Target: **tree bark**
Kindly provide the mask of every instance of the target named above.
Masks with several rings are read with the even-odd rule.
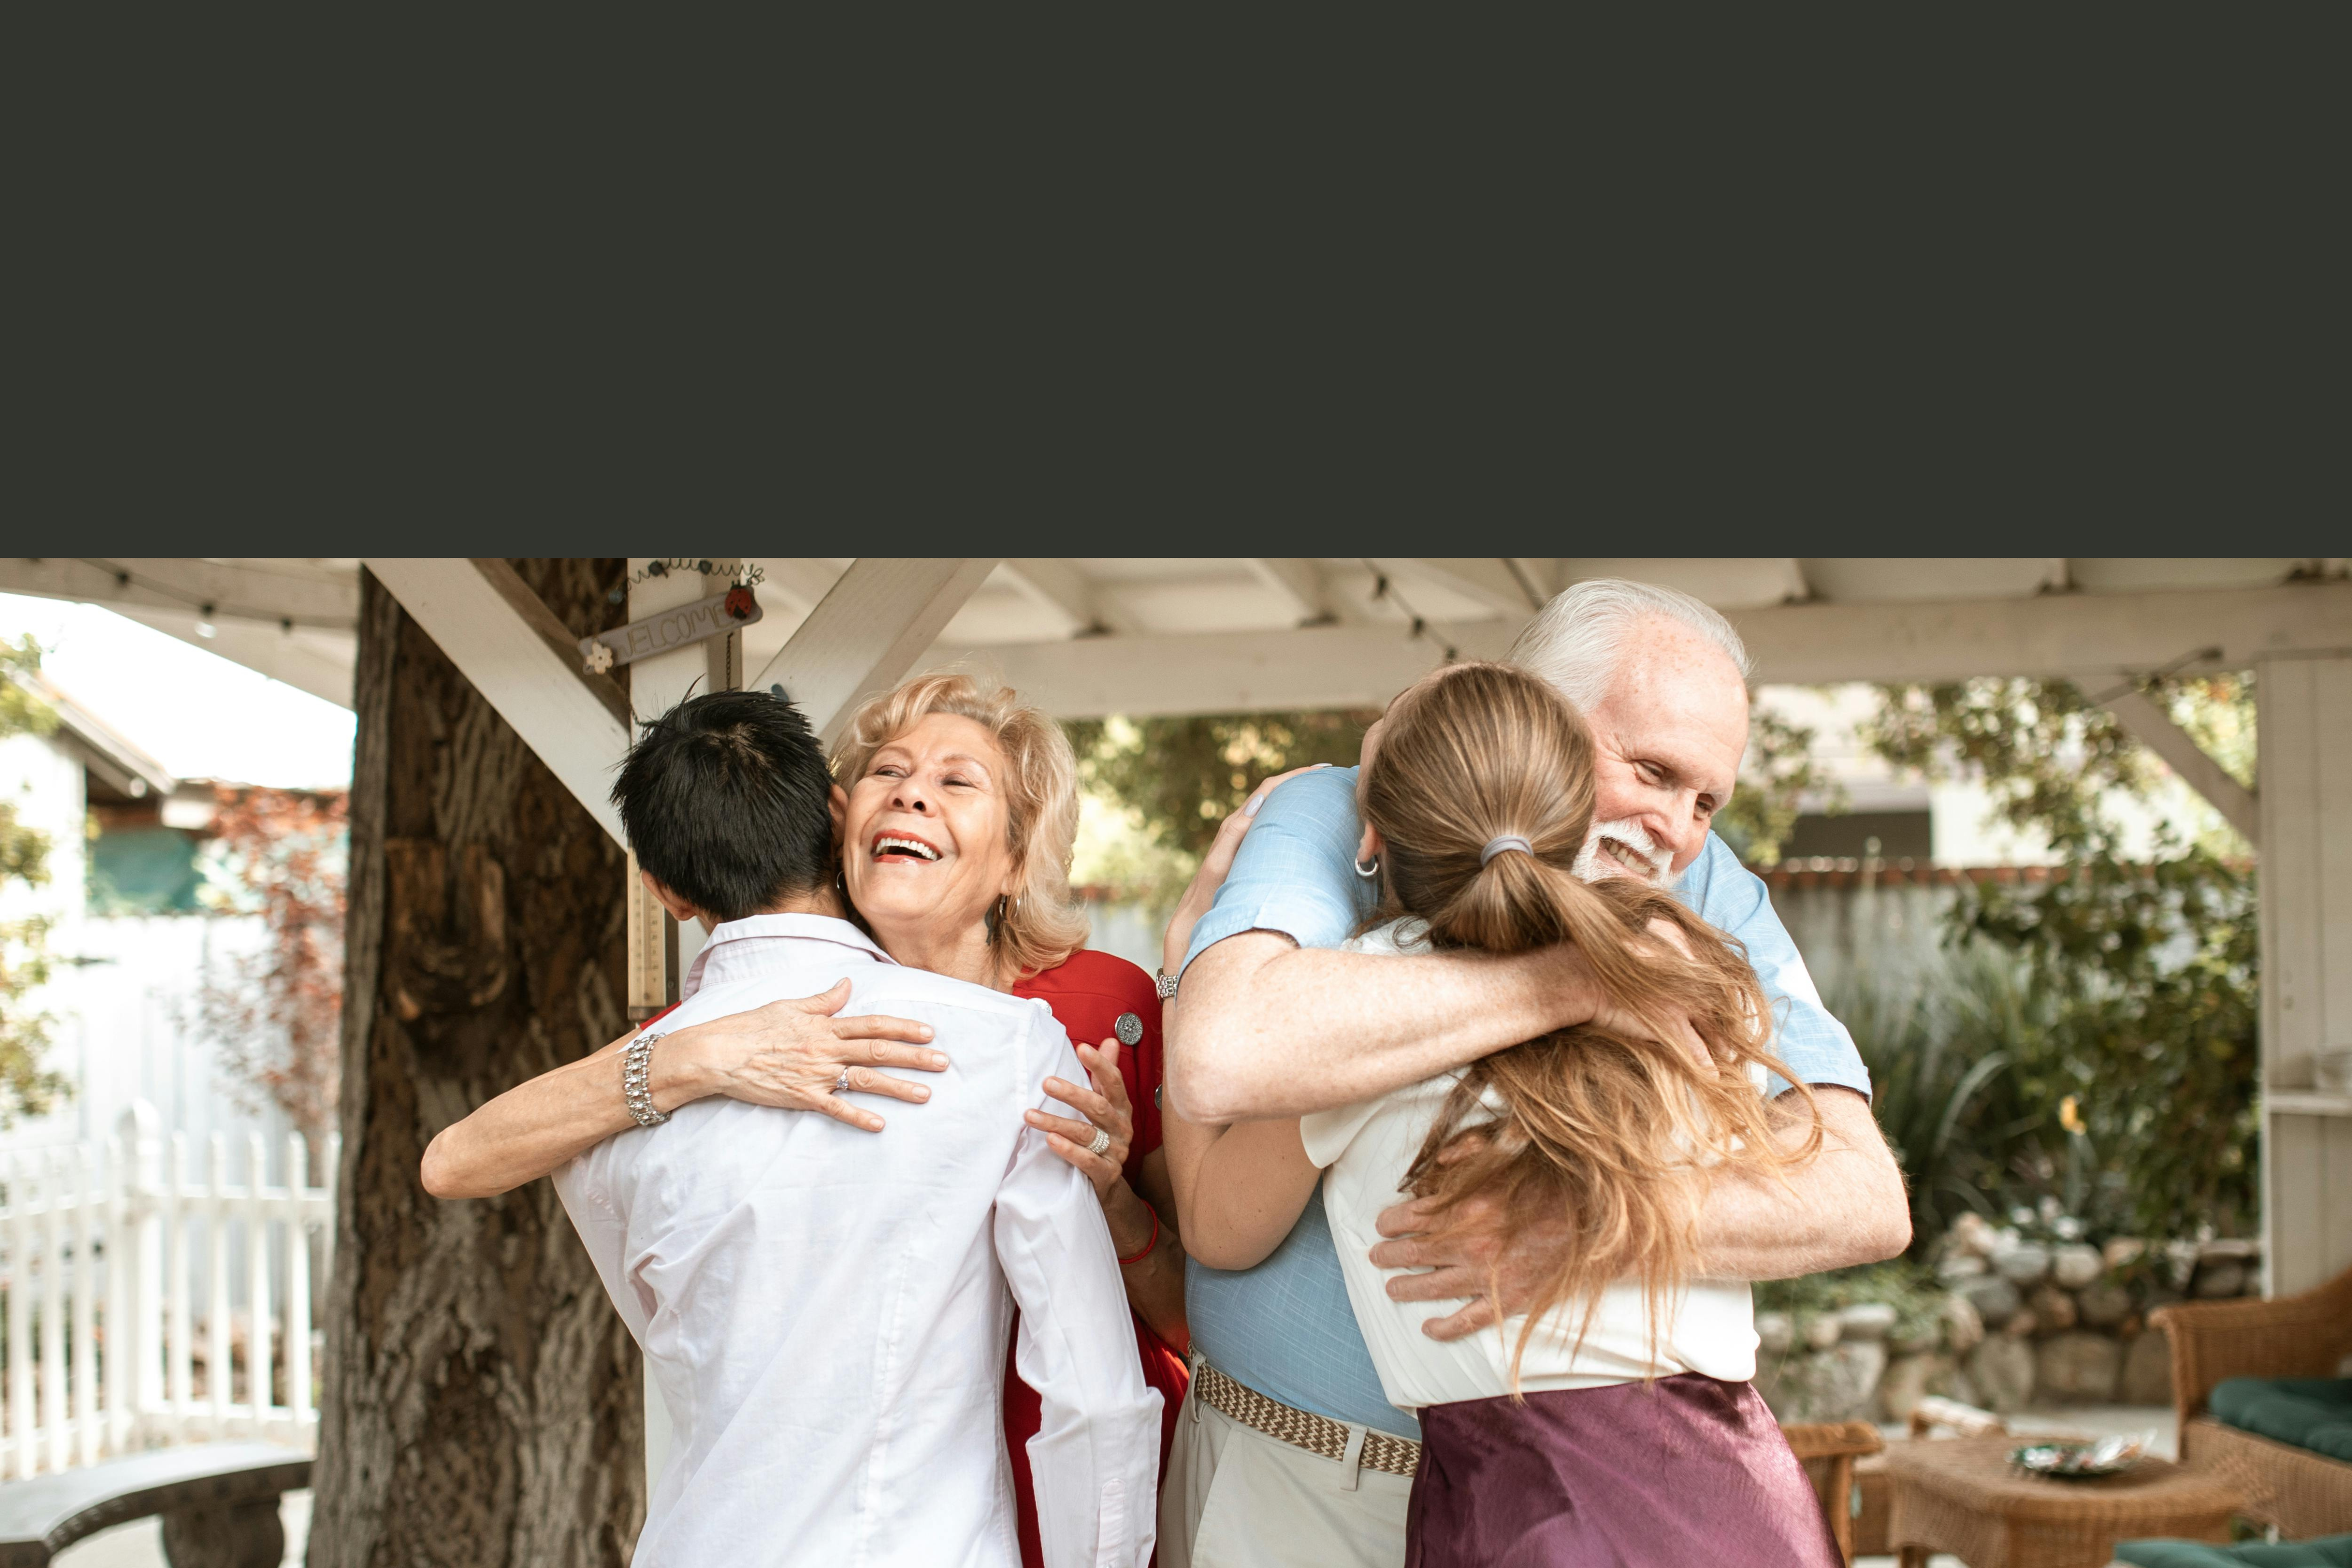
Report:
[[[640,1359],[548,1181],[490,1200],[437,1203],[421,1189],[418,1162],[433,1134],[513,1084],[592,1051],[625,1030],[625,856],[380,584],[362,572],[341,1113],[345,1140],[309,1562],[310,1568],[538,1568],[627,1563],[645,1510]],[[625,573],[621,559],[550,559],[513,563],[558,615],[583,636],[625,619],[606,597]]]

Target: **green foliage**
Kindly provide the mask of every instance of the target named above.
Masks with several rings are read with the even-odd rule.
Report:
[[[19,1114],[44,1114],[65,1088],[62,1079],[40,1067],[53,1019],[32,1006],[29,998],[49,978],[46,940],[50,923],[45,916],[0,921],[0,1126]],[[51,734],[58,717],[30,684],[39,668],[39,650],[29,637],[14,646],[0,642],[0,737]],[[16,803],[0,798],[0,888],[14,881],[29,888],[47,883],[48,835],[20,822]]]
[[[1927,1256],[1944,1229],[1963,1211],[1996,1216],[2013,1200],[2018,1157],[2038,1169],[2038,1140],[2055,1125],[2054,1099],[2049,1111],[2032,1102],[2023,1086],[2047,1077],[2053,1056],[2051,998],[2016,958],[1984,944],[1968,944],[1952,952],[1948,967],[1930,971],[1908,990],[1868,982],[1851,985],[1827,998],[1832,1012],[1848,1026],[1872,1077],[1874,1113],[1908,1177],[1912,1199],[1915,1256]]]
[[[1129,852],[1117,863],[1150,884],[1133,890],[1154,902],[1172,902],[1226,817],[1242,805],[1255,784],[1271,774],[1318,762],[1352,767],[1358,760],[1363,732],[1379,715],[1377,709],[1174,717],[1065,721],[1078,758],[1084,789],[1128,815],[1160,853]]]
[[[1939,1321],[1948,1291],[1930,1270],[1904,1257],[1883,1262],[1789,1279],[1756,1282],[1753,1290],[1756,1311],[1785,1312],[1796,1322],[1801,1336],[1805,1321],[1858,1304],[1884,1302],[1896,1308],[1896,1321],[1889,1337],[1896,1341],[1931,1340],[1939,1333]]]
[[[1970,1057],[1965,1033],[1949,1034],[1958,1058],[1907,1065],[1887,1049],[1886,1068],[1906,1103],[1880,1103],[1909,1155],[1926,1162],[1931,1205],[1951,1193],[1989,1209],[2047,1196],[2095,1228],[2158,1237],[2189,1236],[2209,1222],[2227,1235],[2252,1226],[2256,1202],[2254,1159],[2258,954],[2254,871],[2224,852],[2226,837],[2187,843],[2175,829],[2159,828],[2152,858],[2130,862],[2120,853],[2120,830],[2099,808],[2107,789],[2143,792],[2156,775],[2147,758],[2112,718],[2067,683],[1980,681],[1931,688],[1889,688],[1872,740],[1885,756],[1932,774],[1980,771],[2006,821],[2042,835],[2065,861],[2047,881],[1965,883],[1948,916],[1952,945],[2004,955],[2018,970],[2016,1009],[1983,1012],[1983,1053]],[[2252,746],[2252,679],[2233,676],[2169,683],[2153,694],[2196,733]],[[1953,1137],[1936,1144],[1929,1104],[1959,1087],[1954,1063],[2004,1059],[1958,1113]],[[1962,1172],[1953,1145],[1984,1151],[1974,1176]]]
[[[1800,813],[1801,797],[1809,793],[1830,798],[1832,813],[1844,810],[1844,790],[1814,757],[1815,730],[1767,709],[1752,711],[1748,745],[1734,797],[1713,820],[1713,828],[1745,863],[1768,868],[1777,864]]]

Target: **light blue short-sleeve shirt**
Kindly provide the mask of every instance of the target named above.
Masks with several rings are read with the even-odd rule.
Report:
[[[1321,1201],[1310,1199],[1297,1226],[1268,1259],[1249,1270],[1218,1270],[1187,1260],[1187,1308],[1192,1342],[1212,1363],[1247,1385],[1297,1408],[1405,1436],[1418,1436],[1417,1423],[1388,1404],[1353,1316]],[[1212,909],[1196,924],[1185,964],[1220,939],[1251,930],[1280,931],[1305,947],[1337,947],[1372,912],[1376,883],[1353,873],[1361,830],[1355,808],[1356,768],[1330,768],[1291,779],[1267,797]],[[1703,919],[1742,943],[1776,1013],[1775,1055],[1807,1082],[1871,1092],[1868,1073],[1847,1031],[1824,1009],[1801,956],[1771,906],[1765,885],[1713,834],[1673,891]]]

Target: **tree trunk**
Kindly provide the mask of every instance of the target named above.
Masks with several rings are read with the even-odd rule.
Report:
[[[440,1204],[422,1191],[418,1162],[432,1135],[509,1086],[593,1050],[625,1030],[625,856],[390,595],[362,573],[341,1113],[345,1140],[310,1542],[310,1568],[539,1568],[627,1563],[645,1510],[640,1360],[548,1181],[497,1199]],[[582,635],[625,619],[606,599],[625,570],[617,559],[515,561],[558,616]]]

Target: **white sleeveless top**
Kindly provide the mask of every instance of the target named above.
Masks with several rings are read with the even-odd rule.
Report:
[[[1383,1239],[1374,1224],[1379,1212],[1404,1199],[1399,1186],[1460,1076],[1458,1071],[1433,1077],[1380,1098],[1303,1118],[1301,1131],[1308,1158],[1326,1170],[1321,1192],[1353,1307],[1389,1400],[1402,1410],[1509,1394],[1510,1363],[1525,1315],[1449,1343],[1423,1333],[1423,1322],[1457,1311],[1460,1301],[1395,1302],[1384,1293],[1390,1271],[1372,1265],[1368,1253]],[[1663,1303],[1654,1345],[1641,1286],[1625,1281],[1605,1289],[1579,1344],[1570,1350],[1586,1305],[1580,1299],[1555,1311],[1539,1325],[1521,1365],[1520,1388],[1526,1391],[1594,1387],[1692,1372],[1735,1383],[1754,1377],[1757,1343],[1750,1290],[1746,1281],[1695,1281]],[[1389,954],[1427,950],[1421,922],[1407,919],[1383,926],[1346,943],[1347,951]]]

